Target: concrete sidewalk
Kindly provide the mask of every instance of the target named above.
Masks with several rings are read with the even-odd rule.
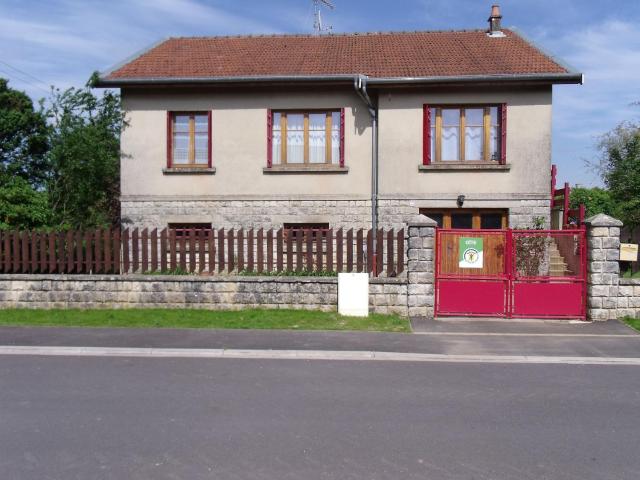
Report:
[[[0,327],[0,346],[77,347],[156,349],[194,349],[284,351],[381,352],[461,356],[519,356],[617,358],[640,358],[640,335],[626,326],[616,321],[596,323],[514,322],[447,322],[431,321],[424,324],[419,335],[363,332],[252,330],[158,329],[86,328],[30,327]]]

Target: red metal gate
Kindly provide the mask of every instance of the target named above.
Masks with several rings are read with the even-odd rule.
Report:
[[[471,230],[437,229],[436,234],[435,310],[436,316],[470,316],[518,318],[586,318],[586,237],[584,229],[564,230]]]

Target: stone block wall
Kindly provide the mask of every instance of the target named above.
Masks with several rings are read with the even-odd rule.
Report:
[[[375,278],[370,279],[369,290],[369,304],[371,312],[386,314],[395,314],[403,316],[408,316],[407,280],[398,278]]]
[[[165,228],[168,223],[192,223],[209,222],[216,228],[280,228],[285,223],[316,223],[329,222],[332,228],[371,228],[371,200],[359,198],[265,200],[261,199],[228,200],[203,198],[197,199],[163,199],[141,198],[137,199],[122,199],[121,204],[121,216],[125,226],[145,228]],[[456,195],[445,199],[379,199],[379,226],[383,228],[403,229],[419,212],[420,208],[454,208]],[[536,217],[542,217],[548,226],[549,218],[549,199],[524,199],[515,197],[496,201],[489,197],[476,200],[472,208],[504,208],[509,210],[509,224],[515,228],[532,227]]]
[[[127,275],[119,276],[97,275],[16,275],[0,275],[0,308],[186,308],[220,310],[235,310],[245,308],[294,309],[306,309],[328,311],[337,311],[337,278],[321,277],[238,277],[226,276],[206,277]],[[400,279],[372,279],[370,286],[370,303],[372,312],[407,315],[407,283]]]
[[[427,217],[417,216],[409,223],[408,232],[408,242],[407,257],[408,271],[407,275],[408,283],[408,315],[430,318],[434,318],[435,291],[434,286],[435,278],[434,274],[435,258],[434,254],[435,244],[435,232],[436,222]]]
[[[121,216],[126,226],[145,228],[165,228],[168,223],[191,223],[210,222],[214,228],[281,228],[284,223],[318,223],[329,222],[332,228],[369,228],[371,223],[371,214],[370,201],[361,199],[322,199],[314,200],[302,199],[272,200],[256,199],[234,200],[212,200],[204,198],[189,200],[160,200],[146,199],[121,201]]]
[[[618,314],[619,318],[625,317],[638,318],[640,319],[640,279],[629,279],[621,278],[619,281],[617,303]]]
[[[600,214],[584,220],[587,227],[587,246],[588,254],[587,277],[588,284],[587,300],[588,320],[606,320],[618,318],[619,259],[620,239],[620,229],[622,222],[606,215]]]
[[[600,214],[586,220],[587,229],[588,251],[588,314],[590,320],[607,320],[625,317],[640,318],[640,280],[620,278],[619,258],[620,252],[620,235],[622,222],[609,216]]]

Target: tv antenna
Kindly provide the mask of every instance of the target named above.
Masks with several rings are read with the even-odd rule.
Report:
[[[314,12],[314,30],[317,35],[320,35],[324,32],[329,32],[332,30],[332,26],[323,26],[321,12],[323,7],[333,10],[335,7],[330,0],[313,0]]]

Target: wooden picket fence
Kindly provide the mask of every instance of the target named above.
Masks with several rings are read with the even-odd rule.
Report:
[[[226,273],[259,274],[298,272],[369,272],[374,276],[385,275],[391,277],[401,275],[405,266],[405,237],[404,228],[398,231],[379,229],[376,236],[376,251],[374,260],[372,230],[357,229],[322,230],[226,229],[141,229],[52,232],[0,231],[0,273],[117,274],[139,273],[146,274],[160,273],[213,275]]]

